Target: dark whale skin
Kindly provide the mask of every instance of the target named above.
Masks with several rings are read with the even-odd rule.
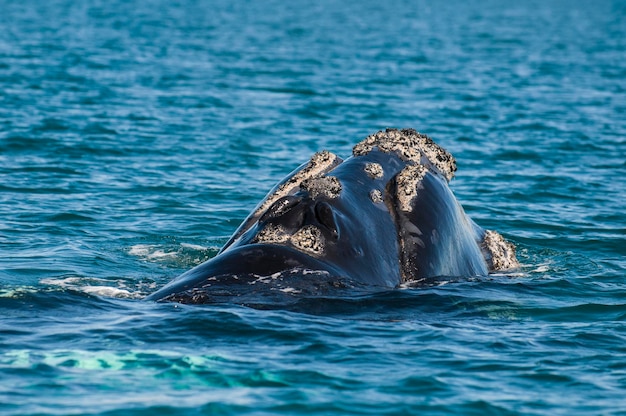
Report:
[[[354,147],[352,156],[344,161],[327,151],[315,154],[309,162],[299,167],[278,184],[247,218],[215,257],[185,273],[148,297],[147,300],[187,303],[253,303],[261,297],[280,303],[299,296],[322,296],[347,290],[372,291],[393,289],[402,285],[417,286],[434,284],[446,279],[485,276],[490,272],[518,267],[514,246],[495,232],[483,230],[466,215],[447,184],[457,170],[454,158],[429,138],[412,130],[387,129],[370,136]]]

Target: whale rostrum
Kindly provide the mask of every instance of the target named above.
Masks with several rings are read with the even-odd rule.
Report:
[[[445,277],[468,278],[519,267],[514,246],[495,231],[483,230],[468,217],[448,186],[457,169],[454,157],[427,136],[412,129],[388,129],[369,136],[353,147],[352,156],[345,160],[327,151],[319,152],[277,184],[242,223],[215,257],[187,272],[150,296],[150,300],[202,303],[223,302],[249,303],[260,297],[284,301],[285,297],[316,296],[352,288],[363,290],[388,290],[407,284],[413,286],[435,284]]]

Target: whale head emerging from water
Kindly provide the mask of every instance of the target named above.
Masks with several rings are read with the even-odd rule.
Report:
[[[353,148],[353,155],[346,160],[326,151],[318,153],[276,185],[235,232],[216,257],[190,270],[146,299],[190,303],[254,303],[261,297],[279,302],[298,296],[320,296],[343,290],[388,290],[404,284],[415,286],[434,284],[442,278],[484,276],[490,272],[518,267],[514,247],[496,232],[483,230],[466,215],[449,188],[448,183],[456,170],[455,158],[428,137],[411,129],[388,129],[368,137]]]

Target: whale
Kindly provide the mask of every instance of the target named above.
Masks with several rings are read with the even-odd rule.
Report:
[[[423,287],[453,280],[469,279],[518,268],[515,246],[496,231],[483,229],[469,218],[448,186],[457,169],[454,157],[429,137],[412,129],[390,129],[371,134],[353,147],[352,155],[345,159],[325,150],[315,154],[276,185],[239,226],[215,257],[189,270],[146,298],[152,301],[191,304],[224,303],[250,304],[291,302],[302,297],[318,297],[392,290],[404,287]]]

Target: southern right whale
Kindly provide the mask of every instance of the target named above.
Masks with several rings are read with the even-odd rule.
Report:
[[[372,291],[393,289],[403,285],[417,286],[435,284],[443,279],[484,276],[489,273],[518,267],[514,246],[496,232],[482,229],[468,217],[448,186],[456,170],[455,158],[427,136],[412,129],[388,129],[374,133],[353,147],[352,156],[344,160],[327,151],[318,153],[276,185],[243,222],[215,257],[193,268],[151,295],[148,300],[193,303],[233,302],[242,304],[258,302],[261,298],[281,302],[302,296],[317,296],[352,289]]]

